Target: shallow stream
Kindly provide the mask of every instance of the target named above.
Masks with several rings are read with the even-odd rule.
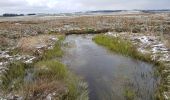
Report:
[[[66,52],[64,57],[63,58],[63,62],[74,72],[81,77],[83,77],[86,82],[87,80],[87,82],[89,86],[89,94],[90,100],[126,100],[126,96],[130,93],[134,95],[135,95],[135,100],[153,100],[155,89],[157,88],[158,78],[154,76],[154,70],[155,70],[153,65],[140,61],[111,52],[103,47],[96,44],[92,41],[92,39],[93,35],[68,35],[66,38],[65,43],[68,45],[64,47],[65,52]]]

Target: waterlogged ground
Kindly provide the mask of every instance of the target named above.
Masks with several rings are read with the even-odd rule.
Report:
[[[104,48],[96,44],[92,41],[92,35],[70,35],[68,36],[67,36],[65,41],[67,45],[63,48],[66,52],[66,53],[63,59],[63,62],[68,65],[70,69],[74,71],[77,74],[82,77],[88,82],[89,88],[90,94],[89,92],[90,100],[124,100],[128,97],[132,98],[136,100],[153,100],[154,93],[157,86],[159,80],[154,74],[154,67],[151,65],[147,63],[143,62],[119,55],[110,52]]]

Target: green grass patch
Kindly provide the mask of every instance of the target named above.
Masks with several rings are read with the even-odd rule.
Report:
[[[68,100],[89,100],[88,93],[88,84],[87,86],[86,82],[83,81],[73,74],[69,72],[69,75],[66,81],[69,92],[65,99]]]
[[[117,37],[113,37],[105,35],[96,35],[93,39],[96,43],[105,47],[114,52],[121,54],[125,56],[130,56],[135,58],[141,60],[149,62],[151,61],[150,55],[148,54],[149,55],[144,55],[138,52],[137,50],[130,41],[122,39],[122,38]]]
[[[36,98],[38,99],[42,98],[43,95],[38,95],[40,94],[44,94],[45,91],[54,91],[58,89],[60,89],[61,90],[60,95],[61,95],[61,99],[58,100],[88,100],[88,92],[87,87],[88,87],[86,83],[82,81],[69,71],[68,70],[63,64],[57,61],[49,60],[45,61],[41,61],[37,62],[34,66],[35,70],[34,77],[35,75],[35,80],[30,84],[24,84],[23,89],[24,87],[24,93],[25,97],[30,98],[29,95],[31,94],[35,96],[32,98]],[[64,91],[65,89],[69,91],[65,92]]]
[[[125,95],[126,100],[135,100],[136,93],[135,95],[135,93],[132,89],[126,88],[124,92],[124,97]]]
[[[28,66],[25,64],[21,62],[13,62],[15,63],[10,63],[8,66],[8,70],[6,70],[6,71],[1,77],[2,83],[1,88],[5,91],[9,91],[18,89],[23,83],[24,78],[26,73],[25,72]]]
[[[59,36],[58,39],[59,39],[55,44],[53,49],[46,50],[44,53],[42,58],[45,59],[51,59],[57,57],[62,57],[64,53],[61,48],[62,44],[63,39],[64,41],[64,36]]]
[[[46,78],[52,80],[56,79],[54,80],[65,79],[67,76],[67,70],[65,66],[66,65],[64,65],[61,63],[57,61],[49,60],[45,61],[39,61],[39,62],[35,64],[35,71],[36,69],[35,73],[35,77],[38,78]]]

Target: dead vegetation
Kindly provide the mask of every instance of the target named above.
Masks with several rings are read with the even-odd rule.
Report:
[[[29,53],[33,52],[32,53],[36,52],[36,50],[41,49],[42,49],[44,50],[51,45],[52,46],[58,38],[57,37],[56,35],[39,35],[37,36],[24,37],[20,39],[19,40],[17,45],[17,49],[18,48],[22,51],[20,52]]]
[[[4,37],[2,38],[12,39],[16,41],[10,44],[15,45],[16,45],[17,41],[24,37],[34,36],[44,34],[76,34],[97,33],[101,33],[111,31],[122,32],[141,33],[155,35],[168,36],[170,35],[169,30],[170,32],[170,23],[169,25],[170,20],[169,15],[166,13],[162,14],[135,14],[115,15],[89,16],[85,16],[65,17],[55,17],[47,20],[43,20],[40,18],[31,19],[23,21],[5,21],[0,23],[0,35]]]

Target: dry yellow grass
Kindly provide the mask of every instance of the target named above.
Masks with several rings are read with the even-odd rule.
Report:
[[[0,36],[0,47],[3,46],[7,46],[9,43],[9,39],[2,36]]]
[[[41,99],[39,100],[45,99],[50,93],[51,95],[55,93],[56,94],[52,96],[53,98],[53,99],[57,100],[61,100],[64,95],[67,95],[68,91],[68,90],[65,85],[63,81],[63,83],[60,81],[54,81],[50,82],[42,80],[42,81],[40,80],[38,81],[33,84],[28,84],[24,86],[24,91],[21,93],[25,93],[23,94],[27,96],[24,96],[28,99]],[[31,95],[33,96],[30,96]]]
[[[24,37],[19,40],[17,46],[21,51],[22,49],[22,52],[32,52],[30,51],[35,52],[38,48],[42,47],[43,48],[51,44],[52,40],[50,39],[58,36],[52,35],[38,35],[40,36],[36,36]]]

